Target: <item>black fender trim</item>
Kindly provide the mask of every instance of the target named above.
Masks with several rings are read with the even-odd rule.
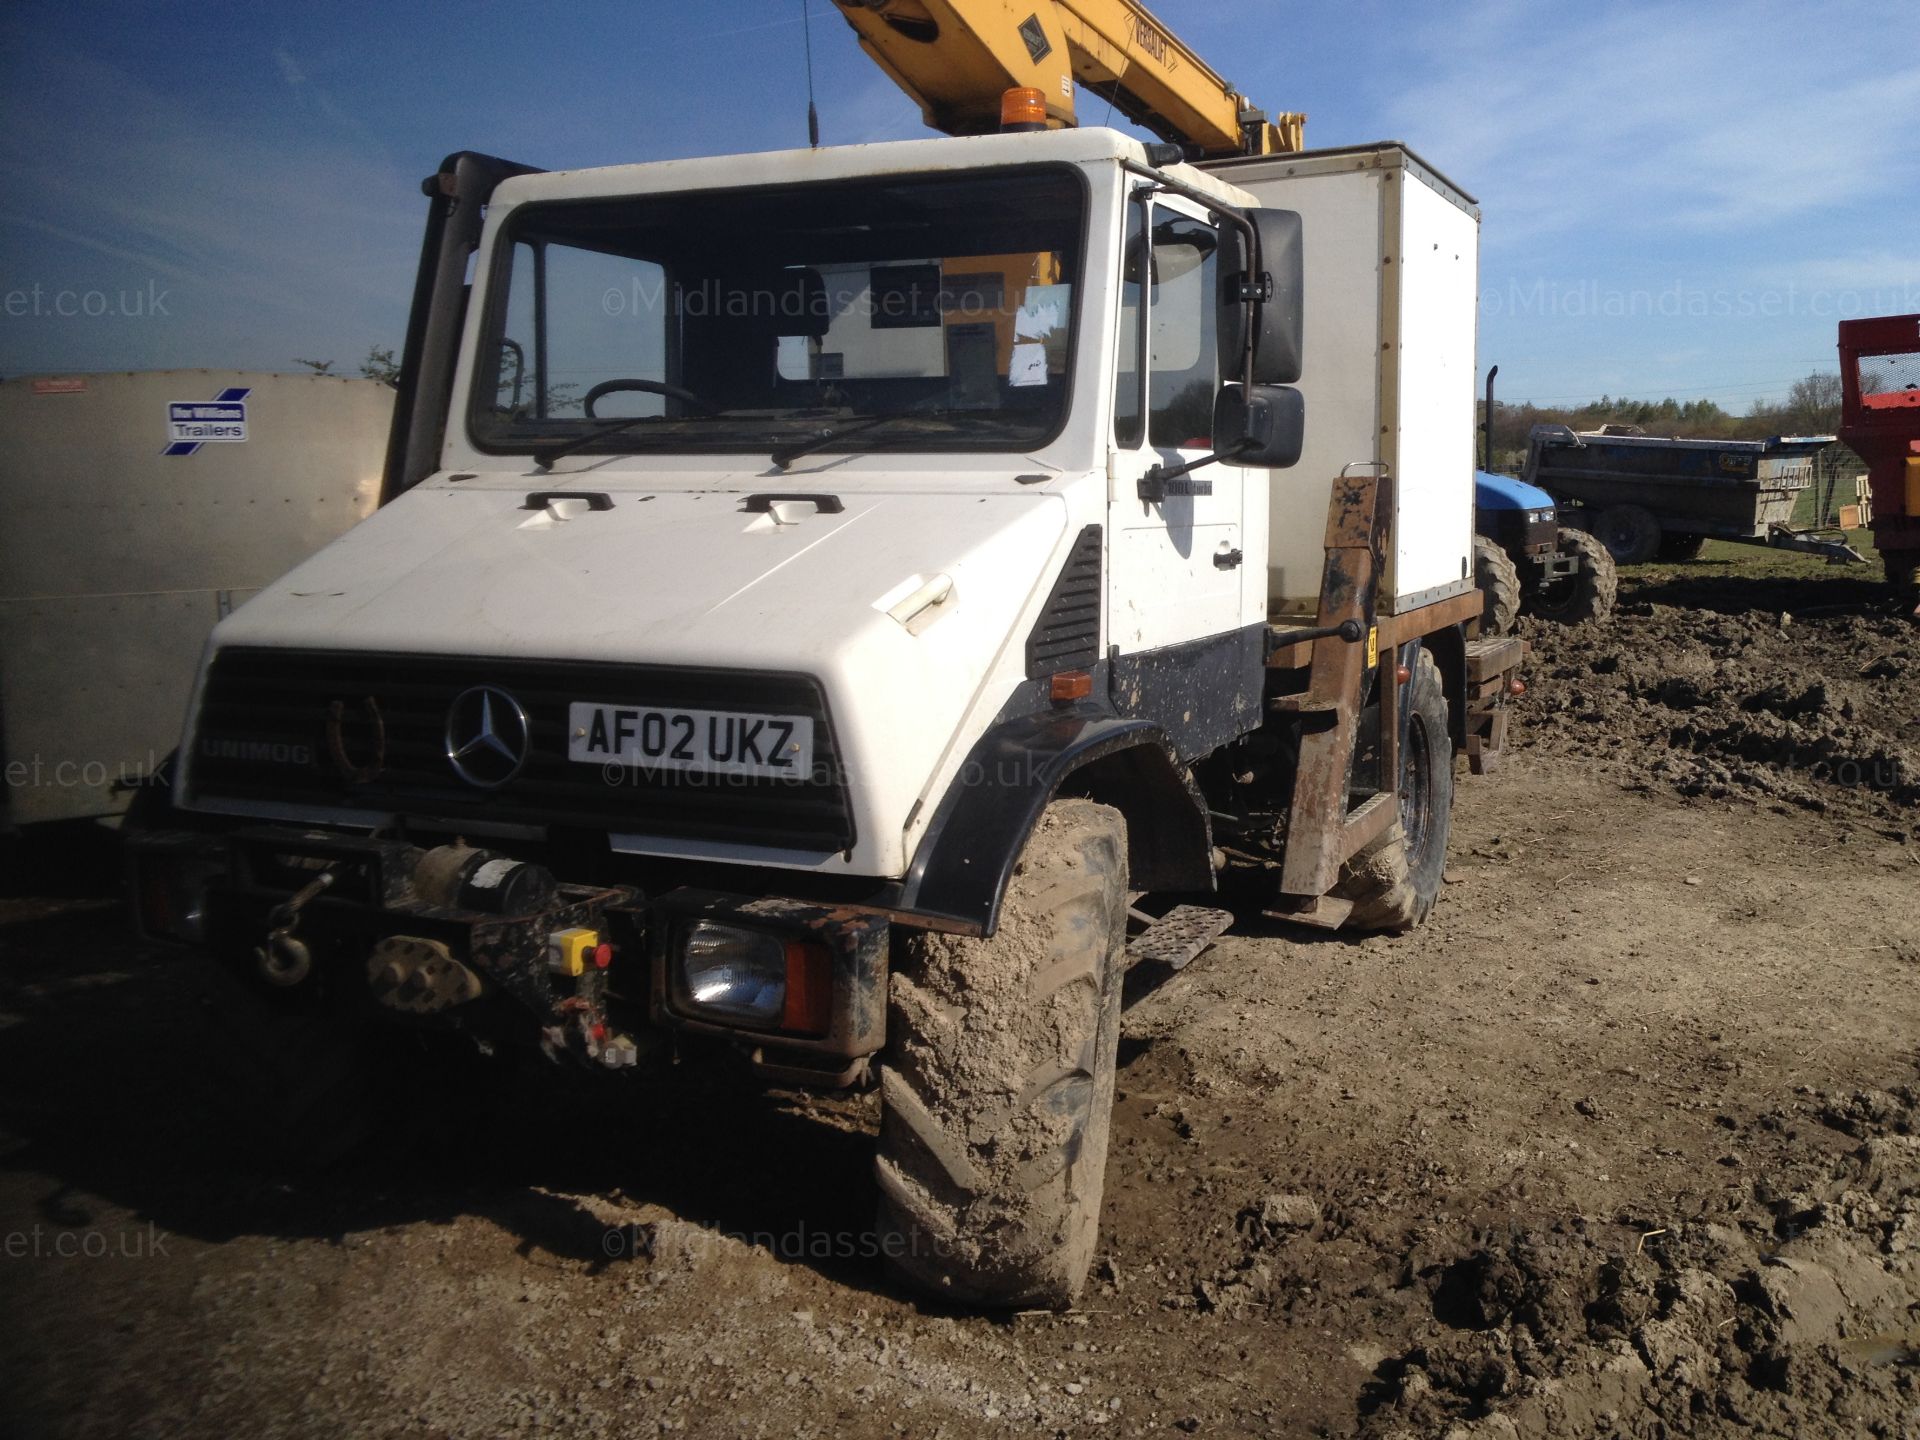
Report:
[[[1175,751],[1183,759],[1198,759],[1262,727],[1269,627],[1262,623],[1183,643],[1142,651],[1110,654],[1110,697],[1115,712],[1148,718],[1161,722]]]
[[[1015,863],[1046,805],[1063,790],[1114,805],[1128,818],[1130,882],[1133,889],[1212,889],[1210,820],[1205,804],[1179,765],[1165,731],[1148,720],[1115,716],[1087,706],[1016,718],[996,725],[980,738],[935,814],[903,884],[900,909],[973,933],[992,936]]]

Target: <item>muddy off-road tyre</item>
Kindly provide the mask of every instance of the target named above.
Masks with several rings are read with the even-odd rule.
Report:
[[[1474,580],[1484,600],[1481,634],[1489,637],[1506,635],[1512,630],[1520,611],[1522,584],[1514,562],[1496,542],[1485,536],[1475,535],[1474,540]]]
[[[1618,565],[1646,563],[1657,555],[1662,537],[1662,529],[1654,515],[1641,506],[1627,504],[1605,508],[1592,521],[1591,532],[1600,539]]]
[[[1345,927],[1357,930],[1404,932],[1423,922],[1431,911],[1442,885],[1450,825],[1454,770],[1447,704],[1439,669],[1431,654],[1423,648],[1401,699],[1409,711],[1406,741],[1401,750],[1400,821],[1348,863],[1331,894],[1355,902]]]
[[[1612,556],[1601,541],[1585,530],[1563,527],[1558,531],[1559,549],[1577,553],[1581,568],[1572,576],[1551,583],[1529,596],[1524,611],[1566,625],[1605,621],[1612,613],[1617,599],[1618,573]]]
[[[1682,563],[1697,560],[1703,552],[1708,536],[1684,533],[1663,533],[1656,552],[1659,560],[1672,563]]]
[[[1126,848],[1124,819],[1114,809],[1076,798],[1049,805],[1021,855],[991,940],[921,934],[902,943],[890,982],[888,1047],[881,1071],[882,1121],[877,1160],[879,1242],[893,1267],[916,1286],[944,1299],[993,1307],[1065,1307],[1078,1297],[1094,1254],[1110,1129],[1125,948]]]

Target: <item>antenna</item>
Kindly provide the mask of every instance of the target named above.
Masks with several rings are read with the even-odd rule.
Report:
[[[810,27],[810,0],[801,0],[808,95],[808,134],[810,147],[818,148],[820,144],[820,133],[818,116],[814,96],[814,82]]]

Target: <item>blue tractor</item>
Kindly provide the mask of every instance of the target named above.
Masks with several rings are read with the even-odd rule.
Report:
[[[1548,492],[1519,479],[1491,472],[1491,422],[1495,365],[1487,375],[1482,469],[1475,473],[1475,580],[1485,600],[1482,634],[1493,635],[1508,633],[1522,612],[1570,624],[1604,620],[1612,613],[1617,589],[1615,562],[1603,543],[1584,530],[1560,524],[1555,500]]]

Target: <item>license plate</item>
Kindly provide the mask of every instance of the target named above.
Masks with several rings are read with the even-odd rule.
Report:
[[[803,716],[690,709],[669,709],[575,702],[569,706],[569,758],[576,762],[644,769],[805,779],[813,764],[813,719]]]

